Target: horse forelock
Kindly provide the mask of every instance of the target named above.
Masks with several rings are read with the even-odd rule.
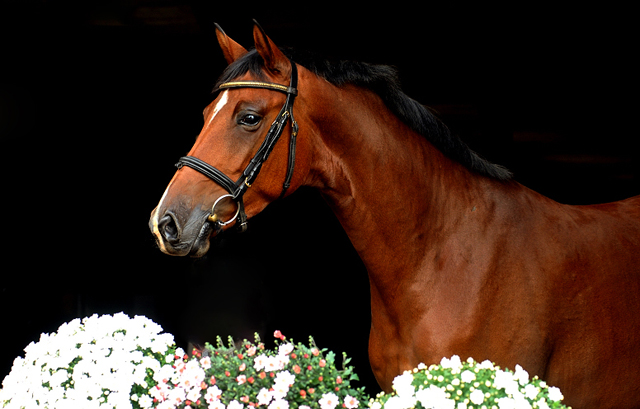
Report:
[[[347,84],[354,85],[370,90],[377,94],[391,111],[416,132],[424,136],[445,155],[463,165],[473,172],[500,180],[510,180],[512,176],[511,172],[502,166],[491,163],[472,150],[456,135],[451,133],[447,126],[426,107],[406,95],[402,90],[397,72],[394,67],[353,61],[331,61],[317,57],[311,53],[288,49],[282,49],[284,54],[316,75],[339,87]],[[257,80],[266,80],[264,61],[256,50],[252,50],[228,66],[218,80],[214,90],[217,90],[220,84],[234,80],[250,72]]]

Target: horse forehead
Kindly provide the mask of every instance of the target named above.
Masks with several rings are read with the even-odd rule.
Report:
[[[212,110],[207,122],[207,125],[210,125],[220,111],[228,104],[229,100],[228,96],[229,90],[225,90],[220,96],[215,103]]]

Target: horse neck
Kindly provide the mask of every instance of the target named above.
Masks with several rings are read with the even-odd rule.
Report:
[[[313,119],[322,140],[315,162],[318,186],[335,213],[366,266],[372,281],[396,280],[418,270],[428,251],[434,248],[460,225],[460,219],[472,209],[478,198],[491,196],[493,181],[475,174],[443,155],[423,136],[416,133],[389,111],[380,98],[371,92],[349,86],[341,89],[334,88],[328,93],[314,93],[325,108]]]

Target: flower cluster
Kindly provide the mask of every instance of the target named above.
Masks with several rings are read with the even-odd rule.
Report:
[[[357,409],[368,399],[363,388],[357,389],[351,386],[351,381],[359,380],[352,367],[346,365],[351,361],[343,354],[343,369],[337,370],[335,362],[335,354],[318,348],[310,337],[310,346],[288,342],[280,332],[276,330],[276,350],[267,350],[256,333],[255,343],[244,340],[237,347],[230,338],[227,346],[218,338],[216,347],[207,343],[203,350],[194,350],[191,359],[176,359],[174,364],[175,374],[160,380],[151,394],[159,409],[182,407],[189,409],[204,408],[211,409],[246,409],[258,407],[266,409],[334,409]]]
[[[503,370],[489,361],[478,363],[471,358],[464,362],[454,355],[451,359],[443,358],[440,365],[432,365],[427,368],[423,363],[412,371],[407,371],[393,380],[394,393],[389,394],[381,393],[369,402],[370,409],[477,409],[484,408],[507,409],[530,409],[534,408],[547,409],[567,408],[560,401],[564,398],[558,388],[549,386],[536,377],[530,379],[529,374],[517,364],[515,373],[507,369]]]
[[[368,398],[363,388],[354,388],[350,382],[358,379],[343,352],[342,370],[336,368],[335,353],[317,347],[311,337],[309,345],[295,344],[278,331],[273,334],[277,340],[275,350],[266,349],[257,334],[254,343],[245,340],[236,345],[231,338],[226,346],[218,336],[216,347],[209,344],[202,350],[194,350],[191,358],[175,345],[171,334],[161,334],[162,328],[147,318],[138,316],[131,318],[121,313],[113,315],[93,316],[63,324],[56,333],[42,335],[39,342],[26,346],[24,358],[18,357],[0,389],[0,407],[8,409],[38,408],[147,409],[359,409]],[[477,363],[471,358],[462,363],[457,355],[427,368],[424,364],[395,378],[391,395],[382,393],[369,401],[369,409],[533,409],[565,408],[560,391],[535,377],[531,379],[525,370],[517,365],[515,372],[501,369],[488,361]]]
[[[34,407],[57,408],[139,408],[150,407],[152,400],[148,393],[155,385],[152,375],[166,363],[166,356],[173,357],[175,353],[173,336],[169,334],[160,334],[162,327],[142,315],[131,318],[122,313],[113,315],[93,316],[65,323],[54,333],[41,335],[39,342],[29,344],[25,349],[25,358],[16,358],[10,373],[3,381],[0,391],[0,408],[30,408]]]

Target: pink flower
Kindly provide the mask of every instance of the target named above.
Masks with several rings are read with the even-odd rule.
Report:
[[[210,404],[217,400],[221,397],[222,392],[217,386],[213,386],[208,388],[206,392],[205,397],[206,402]]]
[[[254,361],[254,368],[255,368],[257,372],[265,368],[268,362],[268,358],[266,355],[262,354],[258,356],[257,356]]]
[[[209,356],[202,358],[200,361],[201,366],[205,369],[209,369],[211,366],[211,360]]]
[[[279,346],[278,350],[278,354],[281,355],[287,355],[291,353],[294,349],[294,347],[291,343],[287,343]]]
[[[358,408],[359,404],[359,402],[356,398],[349,395],[347,395],[344,400],[344,404],[347,409],[353,409]]]
[[[272,397],[271,393],[265,388],[262,388],[258,394],[257,398],[259,406],[260,405],[267,405],[271,402]]]
[[[333,409],[338,405],[339,401],[338,397],[335,394],[331,393],[325,393],[322,397],[318,402],[321,408],[322,409]]]
[[[244,407],[245,406],[236,400],[232,400],[228,405],[227,408],[230,409],[243,409]]]
[[[276,330],[274,333],[274,337],[278,339],[284,340],[285,338],[281,332],[280,330]]]
[[[255,355],[256,351],[257,351],[256,347],[252,345],[252,346],[249,347],[247,351],[247,355],[251,357],[251,356]]]
[[[319,366],[322,368],[326,366],[326,361],[325,359],[321,359],[319,362]]]
[[[226,409],[224,404],[219,400],[215,400],[209,403],[208,409]]]
[[[243,384],[245,383],[247,379],[245,375],[239,375],[236,379],[239,385]]]

